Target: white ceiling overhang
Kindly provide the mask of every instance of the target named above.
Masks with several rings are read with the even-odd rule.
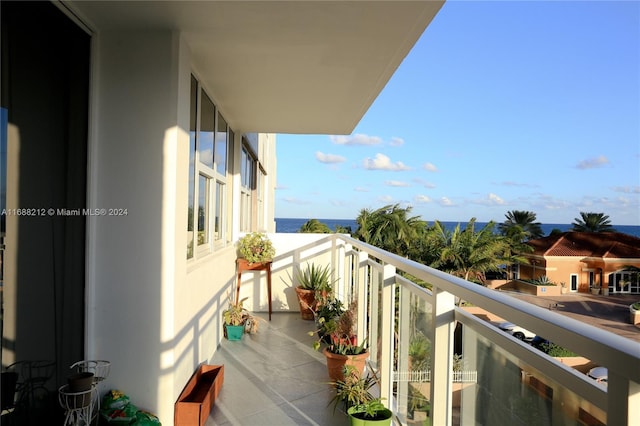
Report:
[[[232,126],[244,132],[302,133],[313,134],[350,134],[441,7],[445,0],[428,1],[72,1],[72,7],[98,30],[147,30],[168,29],[180,31],[191,50],[194,67]]]

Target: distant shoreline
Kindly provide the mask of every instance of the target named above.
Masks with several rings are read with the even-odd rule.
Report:
[[[276,224],[276,232],[281,233],[294,233],[298,231],[302,225],[313,218],[275,218]],[[320,222],[326,224],[331,230],[335,230],[336,226],[349,227],[349,225],[354,233],[358,226],[355,219],[329,219],[315,218]],[[616,231],[640,238],[640,225],[617,225],[613,224],[612,226]],[[563,232],[568,231],[572,228],[573,224],[549,224],[541,223],[541,228],[545,236],[548,236],[552,230],[557,229]],[[462,229],[469,222],[447,221],[439,221],[444,225],[446,229],[453,229],[459,224]],[[488,222],[484,222],[476,221],[476,229],[480,229],[485,226]],[[436,221],[425,221],[431,226]]]

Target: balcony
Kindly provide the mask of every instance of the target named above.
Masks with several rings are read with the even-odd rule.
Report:
[[[335,294],[346,301],[358,299],[358,340],[368,337],[371,343],[369,362],[381,379],[379,393],[394,413],[396,424],[458,425],[463,424],[547,425],[551,424],[632,425],[640,418],[640,344],[493,290],[463,280],[368,245],[344,235],[332,234],[308,239],[280,255],[274,262],[275,270],[285,274],[295,266],[309,262],[330,263],[336,274]],[[242,408],[225,396],[210,420],[214,424],[251,424],[252,419],[273,420],[279,424],[342,425],[348,421],[343,413],[326,406],[332,397],[323,355],[312,350],[308,332],[314,325],[292,313],[278,313],[257,335],[245,336],[244,342],[231,349],[233,342],[223,342],[213,359],[232,368],[241,379],[224,385],[228,395],[245,393],[250,408]],[[584,357],[594,363],[608,368],[608,384],[599,383],[578,371],[498,329],[490,323],[458,306],[460,301],[517,324]],[[429,358],[418,366],[412,357],[417,340],[428,348]],[[291,247],[293,239],[284,234],[276,234],[276,244]],[[415,283],[426,283],[428,289]]]

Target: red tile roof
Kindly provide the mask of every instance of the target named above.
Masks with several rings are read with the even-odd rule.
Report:
[[[533,255],[548,256],[570,256],[612,258],[640,259],[640,238],[632,236],[627,234],[615,232],[578,232],[570,231],[533,240],[528,241],[528,244],[534,248]]]

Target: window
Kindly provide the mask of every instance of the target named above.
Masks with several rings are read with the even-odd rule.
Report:
[[[199,252],[208,252],[213,248],[212,244],[223,244],[228,234],[226,228],[229,223],[225,219],[224,210],[226,203],[227,189],[228,154],[233,151],[229,149],[233,139],[233,133],[222,115],[193,74],[191,79],[189,167],[187,246],[187,258],[193,258]]]
[[[189,162],[188,205],[187,236],[187,258],[192,258],[194,254],[194,204],[195,182],[195,165],[196,143],[197,117],[197,94],[198,86],[197,81],[192,75],[191,80],[190,113],[189,142]]]
[[[577,274],[570,274],[570,291],[574,292],[578,291],[578,278]]]
[[[209,187],[210,179],[206,176],[200,174],[199,178],[198,195],[199,193],[198,202],[198,245],[200,246],[209,242],[209,234],[208,230],[209,216],[209,210],[208,206],[209,200]]]
[[[248,147],[245,144],[242,148],[241,159],[241,211],[240,230],[244,232],[252,231],[252,216],[253,206],[252,197],[255,186],[255,181],[256,161],[249,151]]]

